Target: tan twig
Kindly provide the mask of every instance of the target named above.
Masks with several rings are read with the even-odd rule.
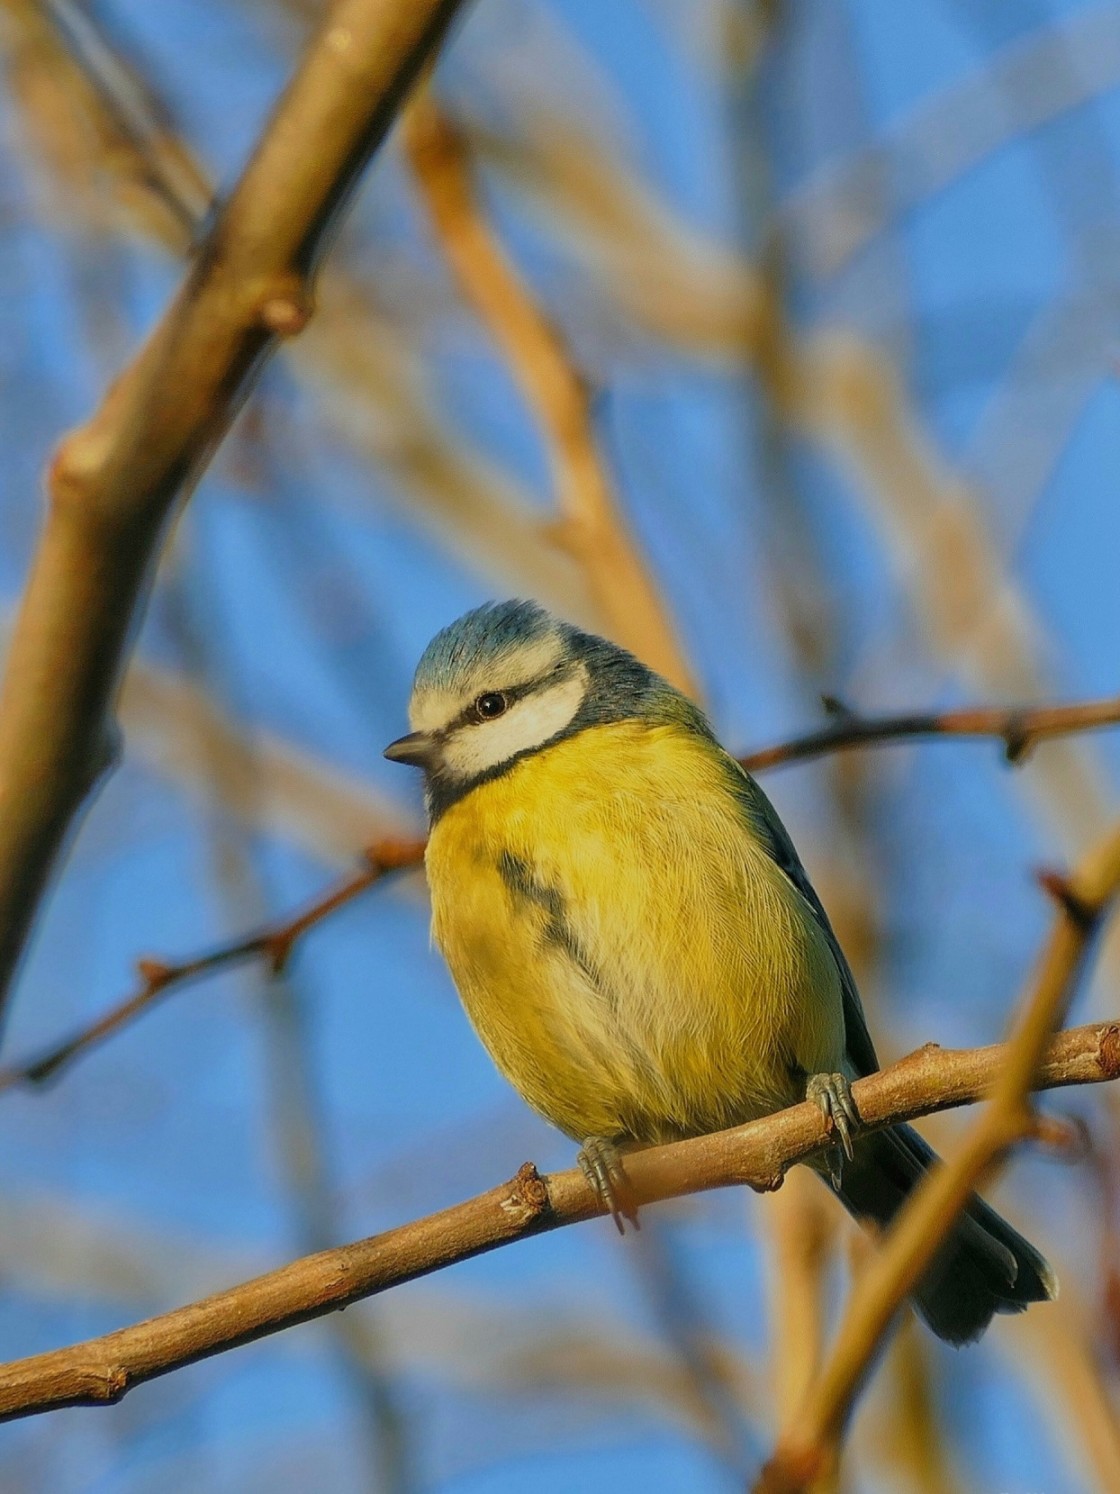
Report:
[[[178,295],[144,347],[115,383],[93,420],[64,439],[51,465],[47,520],[12,640],[0,700],[0,996],[7,990],[56,854],[83,801],[116,754],[110,719],[113,697],[155,555],[172,508],[197,479],[276,339],[297,333],[311,314],[311,283],[318,261],[357,176],[390,126],[405,91],[442,36],[462,0],[337,0],[281,99],[248,166],[202,244]]]
[[[738,759],[749,771],[760,771],[851,747],[900,741],[917,737],[960,736],[990,737],[1003,741],[1009,761],[1021,762],[1031,747],[1050,736],[1120,723],[1120,700],[1006,710],[981,708],[942,714],[916,713],[886,717],[858,717],[830,697],[825,704],[835,717],[833,725]],[[142,988],[85,1028],[31,1060],[0,1068],[0,1093],[19,1084],[36,1083],[55,1077],[62,1068],[152,1005],[155,997],[219,969],[267,954],[269,940],[282,936],[293,924],[285,919],[272,931],[258,932],[186,963],[141,962]],[[352,897],[380,879],[363,872],[328,891],[295,921],[299,924],[296,938]],[[421,864],[425,841],[380,840],[366,856],[384,872]]]
[[[542,313],[529,288],[504,251],[478,203],[467,147],[461,135],[424,87],[406,110],[404,137],[416,179],[443,252],[459,288],[501,350],[545,432],[561,520],[549,527],[551,536],[577,558],[586,575],[593,598],[614,636],[689,695],[696,695],[695,683],[649,570],[624,519],[594,431],[590,392],[556,326]]]
[[[756,1494],[791,1494],[808,1489],[835,1462],[839,1441],[871,1363],[902,1302],[926,1270],[975,1188],[1031,1126],[1027,1098],[1053,1029],[1062,1019],[1099,917],[1120,886],[1120,829],[1114,829],[1094,850],[1073,879],[1047,875],[1042,883],[1058,903],[1058,915],[1024,1006],[1024,1014],[994,1081],[990,1102],[951,1162],[929,1174],[907,1201],[886,1236],[880,1253],[855,1287],[832,1352],[756,1486]]]
[[[1072,1466],[1082,1473],[1085,1487],[1094,1487],[1106,1494],[1120,1488],[1120,1419],[1106,1357],[1102,1352],[1099,1322],[1074,1291],[1065,1291],[1044,1319],[1029,1312],[1012,1324],[1000,1346],[1017,1373],[1033,1382],[1038,1409],[1050,1422],[1056,1440],[1067,1449]]]
[[[515,1179],[464,1203],[386,1233],[300,1259],[280,1269],[170,1313],[78,1345],[0,1366],[0,1418],[9,1419],[70,1405],[102,1405],[120,1400],[133,1386],[201,1359],[319,1316],[396,1285],[519,1239],[601,1215],[603,1209],[578,1168],[543,1178],[527,1163]],[[828,1144],[820,1108],[805,1103],[740,1128],[634,1154],[626,1162],[637,1197],[644,1203],[724,1186],[746,1185],[764,1191],[779,1186],[785,1170]],[[876,1128],[978,1100],[1008,1068],[1009,1044],[956,1052],[930,1045],[854,1085],[855,1100],[868,1128]],[[1110,1021],[1072,1030],[1051,1038],[1030,1080],[1034,1088],[1096,1083],[1120,1078],[1120,1023]]]
[[[389,874],[416,866],[423,859],[424,841],[382,842],[367,851],[365,867],[336,885],[298,915],[195,958],[173,964],[147,957],[137,961],[140,989],[92,1023],[28,1062],[0,1068],[0,1093],[19,1084],[40,1084],[54,1077],[80,1054],[90,1049],[127,1024],[172,988],[179,988],[222,969],[256,960],[263,960],[274,975],[284,971],[296,943],[306,932]]]
[[[186,249],[210,209],[213,195],[206,173],[182,137],[173,129],[169,113],[141,73],[105,35],[105,18],[92,16],[84,5],[72,0],[49,0],[34,7],[53,28],[81,74],[92,97],[85,102],[111,137],[108,141],[115,176],[131,181],[147,203],[154,199],[163,205],[175,225],[167,237],[176,249]]]
[[[835,1225],[839,1216],[807,1170],[793,1173],[766,1212],[770,1246],[770,1381],[774,1405],[780,1409],[800,1405],[819,1368],[822,1353],[827,1275],[835,1240]]]

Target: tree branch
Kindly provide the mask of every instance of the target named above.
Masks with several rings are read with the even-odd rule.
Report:
[[[1009,708],[968,708],[938,713],[921,712],[869,717],[858,715],[833,696],[825,696],[822,702],[832,719],[830,725],[739,759],[752,773],[854,747],[887,744],[938,736],[992,738],[1002,741],[1007,762],[1016,765],[1023,763],[1037,744],[1053,738],[1120,724],[1120,696],[1072,704]]]
[[[92,421],[65,437],[51,464],[46,522],[10,647],[0,701],[0,999],[6,993],[55,858],[86,797],[115,755],[111,704],[163,532],[174,507],[200,475],[276,340],[301,331],[312,311],[311,286],[317,264],[362,169],[386,133],[410,84],[441,38],[463,0],[337,0],[282,97],[250,162],[203,242],[176,298],[134,361],[116,380]]]
[[[197,957],[172,964],[146,957],[136,961],[141,984],[136,992],[72,1036],[24,1063],[0,1068],[0,1093],[23,1083],[40,1084],[52,1078],[80,1054],[97,1045],[132,1020],[170,990],[226,968],[262,958],[272,973],[280,974],[290,960],[295,944],[314,926],[390,874],[417,866],[423,859],[424,841],[386,841],[367,849],[364,867],[329,890],[299,914]]]
[[[377,1236],[312,1255],[196,1303],[90,1341],[0,1366],[0,1419],[11,1419],[65,1406],[106,1404],[118,1401],[136,1385],[196,1361],[325,1314],[402,1283],[520,1239],[602,1215],[602,1207],[579,1169],[543,1177],[527,1162],[513,1180],[461,1204]],[[778,1187],[787,1168],[825,1147],[829,1139],[819,1107],[807,1102],[733,1130],[628,1155],[626,1167],[637,1197],[643,1204],[724,1186],[747,1185],[762,1191]],[[930,1044],[894,1065],[857,1082],[852,1088],[866,1127],[878,1128],[981,1099],[1006,1067],[1009,1045],[953,1051]],[[1120,1077],[1120,1022],[1104,1022],[1068,1031],[1050,1039],[1032,1082],[1039,1089],[1104,1082]]]

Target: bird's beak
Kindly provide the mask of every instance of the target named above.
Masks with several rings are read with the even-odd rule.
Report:
[[[389,760],[426,768],[433,760],[437,749],[437,741],[433,735],[425,732],[413,732],[394,741],[385,748],[383,755]]]

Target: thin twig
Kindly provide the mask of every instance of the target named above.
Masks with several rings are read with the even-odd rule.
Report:
[[[905,1298],[925,1272],[977,1186],[1031,1127],[1027,1100],[1052,1031],[1062,1019],[1102,912],[1120,887],[1120,829],[1111,830],[1072,879],[1046,874],[1042,883],[1058,903],[1058,914],[1024,1006],[1024,1014],[994,1078],[990,1102],[950,1163],[932,1171],[914,1191],[891,1226],[872,1265],[857,1282],[828,1359],[755,1486],[756,1494],[801,1494],[835,1463],[840,1438],[876,1353]]]
[[[560,332],[536,304],[530,289],[504,251],[477,198],[466,141],[425,87],[417,92],[404,116],[404,138],[415,176],[443,252],[459,288],[498,345],[545,432],[561,520],[548,528],[551,537],[574,555],[585,572],[593,599],[617,639],[692,697],[697,687],[647,564],[625,522],[594,429],[591,394]]]
[[[752,773],[857,746],[884,745],[912,739],[943,736],[989,738],[1002,741],[1007,762],[1020,765],[1037,744],[1049,739],[1120,724],[1120,696],[1079,703],[1019,708],[968,708],[937,713],[922,712],[872,717],[857,715],[835,697],[824,697],[824,704],[832,719],[831,724],[802,736],[739,759]]]
[[[1005,710],[981,708],[939,714],[921,713],[866,718],[855,715],[830,697],[825,702],[835,719],[833,725],[738,759],[749,770],[757,772],[851,747],[888,744],[917,737],[983,736],[1004,741],[1008,761],[1021,762],[1035,744],[1055,735],[1120,724],[1120,700]],[[20,1084],[35,1084],[53,1078],[72,1061],[151,1006],[157,996],[225,967],[268,954],[278,941],[287,939],[288,946],[344,903],[380,879],[364,871],[329,890],[300,915],[183,963],[148,960],[137,962],[142,981],[140,989],[92,1023],[32,1059],[0,1068],[0,1093]],[[366,853],[369,860],[386,872],[421,864],[426,842],[381,840]]]
[[[19,1084],[39,1084],[54,1077],[78,1055],[94,1047],[156,1002],[163,994],[223,969],[261,958],[274,975],[284,971],[296,943],[310,929],[388,875],[416,866],[423,859],[423,841],[384,841],[366,851],[366,866],[336,885],[300,913],[273,926],[241,938],[195,958],[173,964],[145,957],[136,962],[141,982],[139,990],[89,1025],[25,1063],[0,1068],[0,1093]]]
[[[543,1178],[527,1163],[515,1179],[459,1205],[380,1235],[306,1257],[265,1275],[172,1312],[80,1344],[0,1366],[0,1418],[9,1419],[71,1405],[102,1405],[119,1401],[133,1386],[186,1365],[346,1306],[375,1293],[517,1240],[600,1215],[603,1207],[578,1168]],[[819,1107],[804,1103],[743,1127],[633,1154],[626,1164],[636,1196],[643,1204],[719,1187],[745,1185],[768,1192],[779,1185],[788,1167],[822,1149],[830,1140]],[[856,1101],[867,1128],[876,1128],[978,1100],[1007,1068],[1009,1045],[954,1051],[930,1045],[853,1085]],[[1095,1083],[1120,1078],[1120,1022],[1105,1022],[1072,1030],[1051,1038],[1031,1081],[1035,1089]]]
[[[156,554],[174,507],[195,483],[276,341],[300,331],[312,313],[312,277],[361,170],[386,134],[416,73],[437,46],[462,0],[336,0],[273,114],[249,164],[205,238],[176,298],[138,355],[114,383],[95,417],[63,440],[51,464],[47,518],[9,650],[0,701],[0,999],[6,994],[55,858],[83,803],[116,754],[111,708]]]

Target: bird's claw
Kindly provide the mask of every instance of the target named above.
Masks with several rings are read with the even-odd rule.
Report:
[[[640,1228],[637,1202],[630,1182],[623,1167],[621,1153],[613,1141],[599,1137],[590,1137],[585,1140],[578,1156],[579,1166],[601,1202],[608,1210],[620,1234],[625,1234],[625,1221],[629,1221],[636,1229]]]
[[[819,1073],[810,1077],[806,1087],[806,1098],[816,1104],[821,1111],[830,1130],[840,1144],[830,1149],[826,1157],[833,1188],[839,1189],[842,1180],[843,1162],[853,1158],[852,1134],[859,1129],[861,1123],[852,1093],[850,1081],[842,1073]]]

